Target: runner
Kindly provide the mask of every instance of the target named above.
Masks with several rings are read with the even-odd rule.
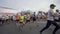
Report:
[[[11,16],[7,16],[10,18],[8,19],[10,24],[11,20]]]
[[[36,13],[34,12],[32,17],[33,21],[33,24],[36,20]]]
[[[6,22],[9,23],[8,20],[9,22],[9,18],[7,14],[6,17]]]
[[[48,13],[47,17],[48,16],[47,18],[47,22],[46,27],[43,28],[40,32],[40,34],[42,34],[42,33],[44,30],[49,28],[52,23],[55,27],[56,25],[56,27],[53,32],[52,34],[55,34],[58,29],[60,28],[58,24],[54,21],[54,14],[53,10],[55,7],[55,5],[53,4],[50,5],[50,11],[49,9]]]
[[[42,17],[42,12],[39,11],[38,15],[38,19],[39,21]]]
[[[59,10],[57,8],[55,15],[55,21],[58,22],[59,22]]]
[[[11,21],[13,24],[13,14],[11,17]]]
[[[6,22],[6,16],[4,14],[2,17],[2,24],[5,24]]]
[[[2,25],[2,15],[0,15],[0,25]]]
[[[16,16],[14,14],[13,16],[13,20],[15,23],[16,19]]]
[[[28,14],[26,19],[26,23],[29,23],[30,21],[30,15]]]
[[[59,13],[59,23],[60,21],[60,11]]]
[[[25,23],[24,22],[24,18],[25,18],[23,14],[21,14],[19,22],[20,23],[19,25],[19,29],[21,32]]]
[[[24,20],[26,24],[27,15],[24,15],[25,19]]]
[[[16,21],[19,22],[19,15],[17,13],[16,17]]]

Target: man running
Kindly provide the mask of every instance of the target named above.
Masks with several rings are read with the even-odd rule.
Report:
[[[19,22],[20,23],[19,25],[19,29],[21,32],[25,23],[24,22],[24,18],[25,18],[23,14],[21,14]]]
[[[19,22],[19,15],[17,13],[16,17],[16,21]]]
[[[4,14],[2,17],[2,24],[5,24],[6,22],[6,16]]]
[[[58,29],[60,28],[58,24],[54,21],[54,14],[53,10],[55,7],[55,5],[53,4],[50,5],[50,10],[48,12],[47,19],[47,23],[45,27],[40,31],[40,34],[42,34],[43,31],[49,28],[52,23],[54,26],[56,26],[56,27],[53,32],[52,34],[55,34]]]
[[[58,22],[59,22],[59,14],[60,16],[59,11],[57,8],[55,15],[55,21]]]
[[[33,22],[37,21],[36,20],[36,12],[34,12],[32,16]]]
[[[42,17],[42,12],[39,11],[38,16],[39,21]]]
[[[9,18],[7,14],[6,17],[6,21],[8,24],[9,19],[8,21]]]
[[[26,23],[30,22],[30,15],[28,14],[26,19]]]

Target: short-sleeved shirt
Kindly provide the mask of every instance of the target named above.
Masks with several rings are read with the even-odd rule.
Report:
[[[49,20],[54,21],[54,17],[52,16],[51,15],[52,12],[54,15],[53,9],[51,9],[48,11],[47,20]]]
[[[30,20],[30,15],[28,15],[27,18],[27,20]]]
[[[36,14],[33,14],[32,17],[35,18],[36,18]]]

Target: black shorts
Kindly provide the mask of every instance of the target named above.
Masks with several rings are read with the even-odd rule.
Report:
[[[24,22],[19,22],[22,23]]]
[[[59,22],[59,18],[58,20],[56,19],[54,19],[54,21]]]
[[[36,18],[33,18],[33,21],[36,21]]]
[[[6,19],[7,22],[9,19]]]
[[[20,20],[15,20],[18,21]]]
[[[26,22],[30,22],[30,20],[26,20]]]

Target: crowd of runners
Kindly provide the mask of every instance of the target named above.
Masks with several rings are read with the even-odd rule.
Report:
[[[53,34],[55,34],[56,31],[60,28],[58,24],[55,22],[60,22],[60,14],[59,9],[56,9],[56,10],[54,14],[53,10],[55,6],[56,5],[52,4],[50,6],[50,10],[46,13],[42,13],[40,10],[37,15],[36,12],[33,12],[33,14],[26,14],[22,13],[18,14],[17,12],[17,14],[12,16],[4,15],[0,15],[0,25],[4,25],[6,23],[10,23],[10,21],[16,21],[16,25],[18,26],[20,31],[22,31],[23,27],[24,26],[26,25],[24,24],[31,23],[31,20],[34,24],[36,22],[37,24],[36,20],[39,20],[43,19],[47,20],[47,24],[45,28],[40,31],[40,34],[52,24],[56,26],[55,31],[54,29]]]
[[[9,15],[1,15],[0,13],[0,25],[2,25],[10,21],[14,21],[18,22],[21,21],[26,23],[32,21],[36,21],[38,19],[44,19],[45,18],[46,20],[46,13],[41,14],[43,13],[40,11],[39,11],[37,15],[36,12],[33,12],[33,14],[29,14],[19,13],[21,14],[18,13],[11,16]]]

